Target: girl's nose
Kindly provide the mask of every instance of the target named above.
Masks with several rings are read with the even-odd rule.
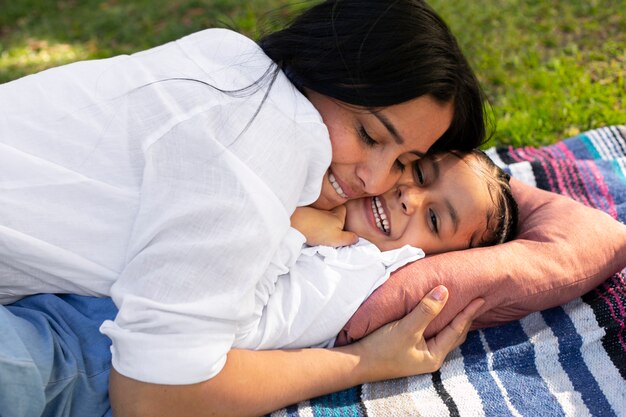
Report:
[[[408,185],[398,185],[396,193],[401,208],[404,214],[409,215],[413,214],[415,210],[419,205],[422,200],[422,192],[416,187]]]

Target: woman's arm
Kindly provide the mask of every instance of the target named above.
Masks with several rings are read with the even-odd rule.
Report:
[[[405,318],[385,326],[357,343],[339,348],[265,351],[231,350],[224,368],[218,375],[207,381],[190,385],[159,385],[140,382],[123,376],[112,369],[110,381],[110,397],[115,417],[202,416],[254,416],[261,415],[300,401],[351,387],[362,383],[431,372],[439,368],[448,353],[464,341],[472,319],[484,300],[475,300],[435,337],[426,341],[422,335],[428,324],[442,309],[447,299],[447,290],[440,286],[424,298],[420,304]],[[441,301],[436,299],[437,289],[443,290]]]

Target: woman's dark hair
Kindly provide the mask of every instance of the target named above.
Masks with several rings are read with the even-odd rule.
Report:
[[[374,109],[401,103],[421,96],[430,95],[441,103],[454,102],[454,116],[450,127],[434,145],[433,150],[455,149],[468,150],[479,146],[486,139],[484,100],[480,85],[447,25],[423,0],[327,0],[310,8],[297,17],[288,27],[261,38],[259,43],[262,48],[300,89],[306,88],[349,104]]]

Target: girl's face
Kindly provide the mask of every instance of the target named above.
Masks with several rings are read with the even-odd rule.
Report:
[[[486,182],[467,162],[453,155],[445,154],[438,159],[424,158],[415,163],[412,169],[407,169],[394,188],[380,196],[348,201],[345,228],[370,241],[382,250],[390,250],[407,244],[421,249],[428,254],[468,248],[477,245],[487,227],[487,213],[494,207]]]
[[[332,163],[324,178],[320,197],[312,206],[322,209],[330,209],[342,204],[348,200],[381,194],[390,189],[400,177],[404,168],[424,155],[439,137],[443,135],[450,125],[453,115],[453,103],[442,104],[429,96],[424,96],[374,112],[346,104],[307,89],[307,96],[319,112],[328,129],[332,146]]]

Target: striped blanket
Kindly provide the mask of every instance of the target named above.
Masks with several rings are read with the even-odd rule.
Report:
[[[450,354],[440,371],[430,374],[363,385],[301,403],[273,413],[271,417],[288,416],[367,416],[371,417],[418,416],[626,416],[626,268],[591,292],[565,305],[530,315],[521,320],[499,327],[471,332],[463,345]],[[569,196],[583,203],[605,211],[626,223],[626,126],[614,126],[591,131],[543,148],[518,148],[506,147],[489,149],[488,154],[514,176],[537,187]]]

